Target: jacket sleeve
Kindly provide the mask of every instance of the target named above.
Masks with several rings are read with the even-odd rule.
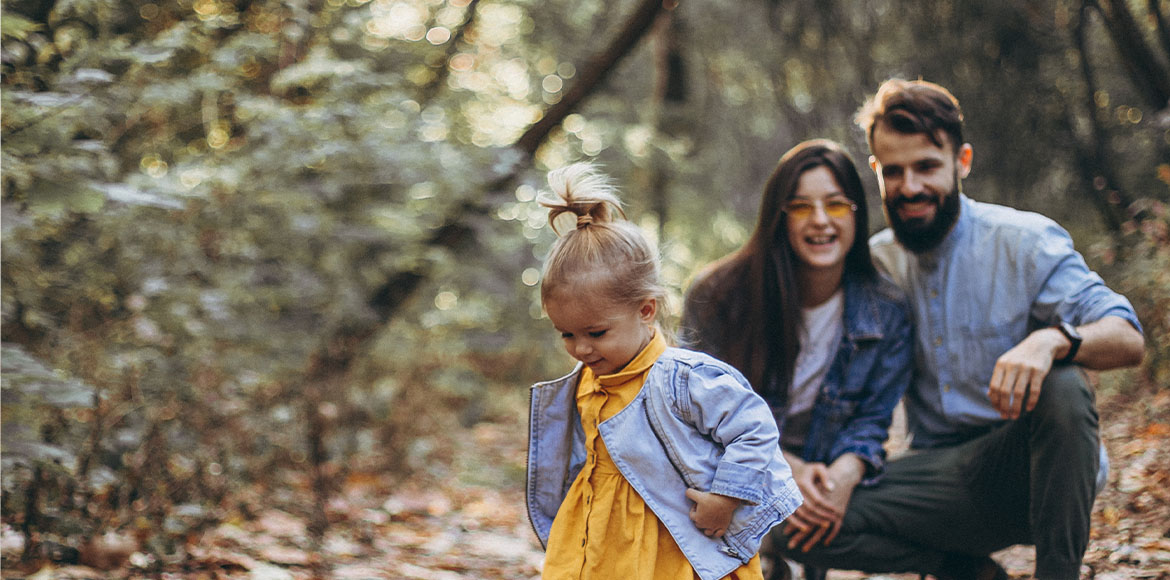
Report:
[[[759,503],[763,498],[763,491],[771,485],[771,470],[788,467],[774,464],[784,461],[779,452],[779,432],[766,402],[750,388],[744,378],[735,369],[714,364],[698,364],[691,368],[685,387],[688,391],[677,399],[681,416],[689,418],[698,431],[718,444],[723,452],[716,468],[711,488],[707,491],[740,499],[749,503]]]
[[[884,471],[886,454],[883,445],[887,438],[893,411],[912,379],[914,359],[913,354],[913,333],[908,311],[904,305],[891,310],[881,339],[869,348],[876,348],[880,356],[875,357],[875,363],[866,375],[864,393],[851,417],[846,423],[830,450],[830,462],[847,453],[854,453],[868,465],[861,485],[872,485],[879,480]]]

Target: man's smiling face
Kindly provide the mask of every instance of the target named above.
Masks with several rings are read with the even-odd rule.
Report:
[[[915,253],[935,248],[945,237],[958,218],[961,179],[969,173],[972,151],[970,144],[963,144],[955,152],[948,138],[943,136],[943,146],[936,145],[925,133],[901,133],[890,128],[884,123],[880,123],[874,128],[871,164],[877,174],[887,219],[899,242]]]

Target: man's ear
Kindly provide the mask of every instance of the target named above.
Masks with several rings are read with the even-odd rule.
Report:
[[[956,156],[960,178],[966,178],[969,174],[972,166],[973,154],[973,149],[972,145],[968,143],[964,143],[959,149]]]
[[[653,324],[656,316],[657,308],[657,298],[650,298],[643,302],[639,310],[639,316],[642,321],[647,324]]]

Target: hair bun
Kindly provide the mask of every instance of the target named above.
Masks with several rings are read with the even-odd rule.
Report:
[[[541,195],[537,200],[540,205],[549,208],[549,223],[559,235],[555,218],[566,213],[576,216],[575,229],[580,229],[590,225],[601,224],[614,221],[614,213],[624,219],[625,215],[616,193],[616,189],[609,177],[599,171],[596,166],[590,163],[575,163],[549,172],[547,179],[552,192]]]

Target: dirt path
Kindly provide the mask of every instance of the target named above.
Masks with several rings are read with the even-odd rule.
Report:
[[[294,515],[297,509],[260,511],[255,517],[228,522],[197,538],[191,538],[190,557],[184,564],[163,564],[160,576],[146,572],[159,564],[137,553],[113,571],[81,566],[43,569],[27,578],[138,578],[142,577],[218,579],[297,580],[318,577],[339,579],[508,580],[538,578],[543,555],[525,516],[523,490],[525,427],[518,421],[511,424],[481,424],[455,440],[450,468],[396,486],[388,476],[352,475],[327,508],[331,526],[319,551],[311,549],[305,519]],[[1101,580],[1170,579],[1170,431],[1170,390],[1130,400],[1117,397],[1102,402],[1103,435],[1113,463],[1108,487],[1098,499],[1094,509],[1092,539],[1081,576]],[[1032,569],[1033,549],[1019,546],[994,555],[1015,579],[1028,577]],[[829,578],[837,580],[866,578],[863,574],[833,571]],[[290,488],[306,487],[304,482],[290,481]],[[911,575],[896,575],[883,578],[916,578]],[[269,498],[255,497],[257,507]]]

